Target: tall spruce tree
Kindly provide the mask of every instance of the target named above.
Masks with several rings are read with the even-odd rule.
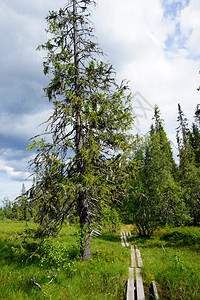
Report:
[[[199,225],[200,215],[200,192],[199,188],[200,184],[200,171],[198,167],[199,156],[198,149],[199,131],[197,125],[193,123],[192,130],[193,131],[189,131],[187,117],[186,119],[179,103],[178,108],[178,118],[179,126],[177,129],[179,156],[180,163],[179,164],[179,180],[181,187],[182,193],[182,197],[184,201],[190,212],[190,215],[192,219],[191,224],[196,226]],[[196,111],[198,112],[198,106]]]
[[[190,131],[188,125],[188,121],[183,112],[181,108],[180,104],[178,104],[178,116],[177,120],[179,123],[179,125],[177,129],[177,141],[179,153],[179,167],[181,171],[181,175],[184,176],[184,173],[187,172],[187,166],[194,163],[194,153],[191,146],[190,139]]]
[[[194,115],[195,121],[196,123],[199,128],[200,128],[200,104],[198,104],[195,111],[195,117]]]
[[[195,116],[194,117],[195,121],[192,125],[192,129],[190,135],[190,141],[192,148],[194,152],[195,162],[196,166],[199,167],[200,165],[200,109],[199,107],[200,105],[197,105],[195,112]]]
[[[154,116],[154,122],[151,126],[150,132],[146,137],[138,146],[135,153],[135,159],[140,162],[140,167],[137,175],[131,178],[132,189],[130,191],[130,195],[127,201],[127,208],[131,217],[132,215],[132,221],[135,222],[140,235],[151,235],[156,228],[160,225],[170,224],[177,225],[182,225],[187,219],[187,213],[184,202],[182,201],[180,188],[175,180],[177,172],[177,168],[173,158],[170,142],[167,137],[160,114],[159,108],[155,105]]]
[[[37,220],[42,225],[38,234],[42,237],[58,232],[68,216],[73,214],[78,217],[80,226],[81,258],[85,260],[91,258],[90,241],[91,235],[98,231],[98,226],[101,222],[102,211],[107,201],[111,201],[115,196],[121,187],[125,188],[125,178],[127,173],[125,165],[126,155],[129,151],[132,138],[126,131],[132,128],[132,119],[131,96],[127,92],[126,82],[122,82],[120,86],[116,83],[114,70],[110,64],[101,59],[102,52],[97,43],[93,34],[94,30],[90,22],[89,4],[95,4],[94,0],[68,0],[68,4],[57,12],[51,11],[46,19],[48,24],[47,32],[50,36],[49,40],[38,48],[47,51],[47,56],[44,62],[44,73],[50,76],[50,83],[44,90],[47,97],[53,104],[53,113],[48,119],[45,133],[49,136],[38,141],[34,140],[30,148],[37,148],[37,154],[31,164],[35,174],[35,182],[30,191],[31,203],[37,207]]]

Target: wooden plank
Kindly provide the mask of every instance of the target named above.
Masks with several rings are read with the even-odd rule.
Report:
[[[124,242],[127,247],[129,247],[129,243],[127,241],[126,235],[124,231],[122,231],[122,235],[124,240]]]
[[[124,232],[124,236],[125,242],[127,247],[129,247],[129,244],[127,240],[126,234]]]
[[[127,238],[129,235],[127,230],[126,235],[126,247],[129,247],[129,242],[128,244]]]
[[[124,240],[122,235],[121,238],[121,243],[124,248],[125,246]]]
[[[159,300],[159,297],[157,289],[155,282],[156,281],[152,281],[152,288],[155,300]]]
[[[136,253],[138,265],[139,268],[143,267],[143,264],[140,252],[136,244],[135,249],[136,247]]]
[[[133,300],[135,299],[134,295],[135,291],[134,290],[134,270],[133,268],[129,268],[129,276],[127,286],[127,295],[126,299],[129,300]]]
[[[137,300],[145,300],[144,290],[142,277],[141,273],[141,269],[140,268],[136,268],[136,288],[137,296]]]
[[[166,251],[163,245],[162,244],[162,248],[165,254],[166,255],[167,255]]]
[[[133,245],[131,245],[131,266],[132,268],[137,267],[135,256],[135,250]]]
[[[129,247],[129,243],[127,242],[127,238],[126,240],[125,243],[126,241],[126,246]]]

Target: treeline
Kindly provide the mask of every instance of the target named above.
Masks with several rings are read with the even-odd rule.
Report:
[[[8,220],[25,221],[39,223],[38,217],[39,211],[39,207],[34,205],[30,196],[29,196],[24,184],[23,183],[21,192],[19,196],[12,202],[7,196],[2,199],[2,205],[0,208],[0,220]],[[102,222],[103,226],[107,227],[110,231],[115,232],[120,225],[122,221],[119,211],[119,207],[115,205],[116,206],[111,206],[105,207],[104,212],[104,216]],[[68,218],[66,218],[68,223],[73,223],[73,224],[77,223],[77,214],[75,213]],[[34,186],[34,179],[33,184]]]
[[[131,187],[129,195],[125,200],[126,214],[126,219],[136,224],[140,235],[145,235],[149,236],[158,226],[167,224],[176,226],[189,225],[198,226],[200,221],[200,154],[200,110],[198,105],[195,111],[194,121],[190,129],[188,125],[188,121],[183,112],[179,103],[178,108],[178,126],[176,135],[178,148],[179,163],[177,165],[174,159],[170,142],[164,129],[163,120],[161,119],[159,107],[155,106],[153,121],[149,132],[145,137],[137,143],[132,159],[139,163],[139,168],[137,173],[131,177],[130,182]]]
[[[34,211],[30,204],[25,187],[24,183],[22,186],[21,194],[14,200],[16,201],[11,201],[9,198],[5,197],[2,202],[2,207],[0,207],[0,219],[13,219],[21,221],[22,220],[29,221],[34,218]]]

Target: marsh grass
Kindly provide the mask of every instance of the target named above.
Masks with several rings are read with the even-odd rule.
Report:
[[[41,248],[39,252],[31,259],[27,259],[28,255],[28,251],[33,251],[38,241],[31,240],[27,243],[18,237],[18,233],[22,232],[26,227],[26,223],[20,222],[8,222],[2,221],[0,224],[0,299],[14,300],[61,299],[96,300],[125,299],[127,278],[130,265],[130,248],[125,248],[121,246],[120,239],[120,232],[116,233],[111,233],[106,231],[97,239],[92,239],[92,260],[80,263],[77,241],[78,237],[78,232],[75,226],[65,226],[57,239],[50,238]],[[130,244],[137,244],[141,252],[144,266],[142,270],[143,280],[145,285],[146,299],[148,299],[149,289],[152,280],[156,281],[157,286],[161,299],[187,299],[196,300],[200,299],[200,272],[199,268],[200,254],[200,241],[199,243],[200,232],[199,228],[166,228],[158,230],[151,238],[142,238],[137,236],[134,226],[124,226],[123,230],[131,231],[132,235],[129,239]],[[30,280],[34,278],[41,285],[42,291]],[[53,272],[55,276],[50,284]],[[29,224],[33,228],[35,224]]]
[[[154,236],[150,238],[140,238],[134,235],[130,238],[130,242],[139,246],[143,261],[144,266],[142,270],[143,278],[147,293],[149,292],[147,288],[151,286],[151,281],[155,279],[161,299],[168,299],[172,300],[183,299],[197,300],[200,299],[200,268],[199,264],[200,258],[200,232],[199,228],[185,228],[166,228],[155,232]]]
[[[0,299],[15,299],[19,300],[23,299],[81,299],[124,299],[126,288],[126,282],[128,275],[128,268],[130,264],[130,250],[126,249],[121,246],[119,233],[112,234],[105,232],[97,239],[92,239],[92,260],[80,263],[78,252],[77,238],[78,238],[76,227],[65,226],[57,239],[50,238],[32,258],[27,260],[29,254],[29,250],[33,251],[37,243],[31,240],[25,243],[19,238],[18,234],[26,228],[26,224],[22,222],[6,222],[2,221],[0,224]],[[34,278],[41,285],[42,291],[30,280]],[[49,285],[53,273],[56,275]]]

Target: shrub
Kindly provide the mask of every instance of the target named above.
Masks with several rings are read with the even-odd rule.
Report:
[[[162,233],[161,239],[162,239],[171,243],[175,243],[174,244],[183,246],[188,245],[188,246],[195,245],[195,244],[200,245],[200,230],[195,228],[183,227],[185,228],[176,228],[168,230],[163,234]]]
[[[48,240],[41,246],[40,253],[40,258],[41,256],[40,263],[41,267],[43,267],[49,269],[54,272],[56,272],[61,270],[65,270],[70,277],[75,271],[74,263],[71,258],[76,258],[77,256],[77,250],[74,248],[69,250],[67,247],[58,242],[59,241],[53,242],[52,240]]]

